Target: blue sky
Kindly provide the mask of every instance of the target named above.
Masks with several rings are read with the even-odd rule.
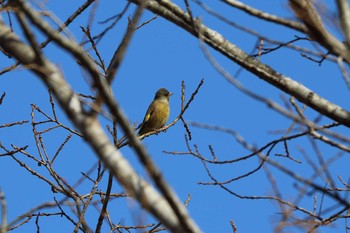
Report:
[[[172,92],[170,121],[177,117],[180,110],[181,81],[185,80],[187,101],[202,78],[204,83],[197,96],[184,116],[185,120],[221,126],[237,131],[250,143],[258,147],[282,136],[281,134],[271,134],[271,131],[287,129],[292,124],[290,120],[270,109],[265,105],[249,98],[230,85],[210,64],[203,55],[197,39],[158,16],[157,19],[137,31],[128,50],[120,70],[112,86],[115,96],[132,123],[140,123],[149,104],[152,100],[157,89],[164,87]],[[201,162],[192,156],[163,154],[163,151],[183,152],[187,151],[184,139],[185,129],[179,121],[166,132],[145,139],[144,143],[150,154],[182,201],[186,200],[188,194],[193,195],[188,208],[193,218],[204,232],[233,232],[228,221],[233,220],[239,232],[272,232],[273,223],[279,216],[277,203],[263,200],[242,200],[233,196],[216,186],[204,186],[197,183],[210,181]],[[349,105],[343,95],[348,92],[335,64],[326,61],[321,67],[301,57],[299,53],[284,49],[262,57],[262,61],[278,71],[299,81],[324,97],[349,109]],[[45,111],[51,113],[47,90],[37,78],[20,67],[17,71],[0,76],[0,92],[6,92],[6,98],[0,108],[0,125],[15,121],[30,120],[31,104],[35,104]],[[5,193],[8,204],[8,217],[10,221],[38,204],[63,198],[51,192],[50,187],[31,175],[8,157],[1,157],[0,168],[0,187]],[[74,184],[81,176],[81,172],[85,172],[97,162],[97,158],[81,138],[73,136],[55,162],[56,168],[70,184]],[[209,144],[212,145],[219,159],[230,159],[249,154],[231,136],[208,130],[190,127],[193,138],[191,145],[197,144],[204,157],[210,158]],[[246,25],[271,38],[283,41],[291,40],[300,33],[283,29],[278,26],[257,20],[216,1],[205,2],[235,22]],[[73,59],[55,45],[51,44],[44,49],[45,55],[62,69],[66,79],[77,92],[86,94],[90,92],[83,73]],[[256,38],[230,27],[208,15],[192,2],[194,16],[201,16],[204,23],[223,34],[227,39],[249,53],[253,48]],[[38,156],[30,123],[8,129],[0,127],[0,142],[8,148],[12,144],[18,146],[30,145],[26,151]],[[229,185],[229,188],[242,195],[272,195],[272,189],[267,180],[264,172],[260,171],[252,176]],[[136,224],[140,216],[149,219],[132,200],[121,199],[112,202],[110,208],[114,221],[129,225]],[[270,99],[282,104],[281,95],[288,96],[244,70],[238,78],[245,86]],[[222,181],[238,176],[256,167],[258,163],[256,157],[241,163],[221,166],[209,166],[217,178]],[[121,21],[98,45],[99,50],[107,65],[125,30],[127,20],[125,16]],[[95,22],[91,29],[93,34],[99,33],[104,26],[97,23],[119,12],[124,7],[125,1],[100,1],[96,13]],[[271,13],[290,18],[293,17],[285,0],[268,1],[243,1],[248,4]],[[49,218],[41,217],[41,232],[70,232],[74,227],[61,217]],[[66,5],[60,1],[49,1],[46,5],[63,22],[83,0]],[[52,156],[68,134],[65,130],[59,129],[50,134],[44,135],[48,153]],[[285,194],[284,198],[292,201],[296,191],[293,181],[274,169],[272,169]],[[290,145],[291,152],[298,160],[303,158],[296,148],[303,147],[312,157],[314,152],[306,139],[293,141]],[[83,39],[80,27],[87,24],[87,14],[83,14],[68,29],[79,42]],[[240,67],[213,50],[209,49],[218,62],[229,72],[234,74]],[[122,148],[122,153],[136,168],[138,172],[149,180],[130,148]],[[335,173],[346,175],[345,164],[350,161],[343,157],[334,167]],[[290,162],[281,159],[280,162],[288,166],[295,166],[301,174],[311,174],[306,166],[301,168]],[[32,232],[36,229],[34,220],[17,230],[17,232]],[[45,170],[18,153],[19,158],[29,162],[34,169],[47,175]],[[77,188],[83,193],[91,189],[91,183],[85,181]],[[92,207],[87,217],[91,217],[92,227],[96,221],[96,212]],[[13,61],[1,57],[1,68],[11,65]],[[338,150],[324,147],[323,153],[333,156]],[[60,119],[67,125],[72,126],[62,112],[57,110]],[[153,14],[145,11],[142,21],[152,18]],[[313,47],[307,42],[297,42],[300,46]],[[121,192],[121,188],[114,182],[114,192]],[[283,152],[282,145],[278,145],[275,153]],[[304,201],[305,208],[310,208],[313,203]],[[314,116],[318,115],[308,109],[307,116]],[[44,119],[37,112],[35,120]],[[173,1],[183,7],[183,1]],[[134,9],[133,5],[128,12],[130,16]],[[15,26],[15,32],[21,34],[20,30]],[[109,124],[106,120],[102,119],[103,124]],[[325,118],[323,122],[331,122]]]

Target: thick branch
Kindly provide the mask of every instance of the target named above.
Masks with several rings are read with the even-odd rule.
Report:
[[[303,21],[305,25],[308,29],[308,33],[311,38],[319,43],[327,49],[336,56],[342,57],[346,62],[350,64],[350,54],[345,44],[340,41],[330,33],[327,30],[324,26],[320,16],[313,5],[312,1],[298,0],[289,0],[290,5],[292,8],[295,14],[299,19]]]
[[[299,31],[305,33],[307,33],[307,28],[303,25],[301,23],[290,20],[284,19],[274,15],[261,11],[249,6],[248,5],[236,0],[220,0],[223,2],[231,6],[246,12],[247,13],[251,15],[267,21],[282,25]]]

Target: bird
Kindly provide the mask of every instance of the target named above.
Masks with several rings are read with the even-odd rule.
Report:
[[[154,99],[150,105],[149,106],[146,113],[142,124],[140,129],[138,133],[139,137],[147,133],[158,129],[164,126],[166,123],[168,119],[170,113],[169,100],[170,96],[174,93],[169,92],[166,88],[160,88],[156,93]]]

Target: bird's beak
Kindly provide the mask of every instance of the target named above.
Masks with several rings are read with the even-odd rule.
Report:
[[[171,91],[168,96],[172,96],[173,94]]]

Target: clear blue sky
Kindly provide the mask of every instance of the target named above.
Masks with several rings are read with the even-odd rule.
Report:
[[[171,99],[171,113],[169,121],[173,120],[180,111],[181,80],[185,80],[187,100],[200,81],[204,78],[204,84],[190,107],[184,116],[185,120],[217,125],[238,131],[248,142],[259,147],[281,136],[270,131],[287,129],[292,122],[266,106],[249,98],[238,91],[220,76],[205,58],[199,46],[199,41],[176,26],[159,17],[136,32],[113,86],[114,93],[132,123],[140,123],[147,108],[158,88],[163,87],[174,93]],[[144,140],[146,147],[166,178],[182,200],[186,200],[188,194],[193,195],[188,208],[192,216],[204,232],[233,232],[228,221],[233,220],[239,232],[272,232],[273,223],[279,216],[277,203],[269,201],[246,200],[238,199],[216,186],[204,186],[196,183],[210,181],[201,162],[197,159],[188,155],[178,156],[164,154],[163,151],[187,152],[184,137],[185,131],[183,125],[179,122],[165,133],[150,137]],[[337,93],[348,93],[336,64],[326,63],[321,67],[303,58],[296,52],[285,49],[262,57],[262,61],[277,70],[299,81],[326,98],[345,107],[349,107],[342,95]],[[0,108],[0,125],[15,121],[30,120],[31,103],[50,113],[50,106],[46,88],[37,78],[23,69],[8,73],[0,77],[0,93],[6,92],[6,98]],[[38,204],[48,201],[53,201],[54,196],[59,200],[63,197],[52,193],[49,186],[32,176],[9,157],[0,157],[0,187],[5,193],[8,204],[9,221]],[[74,136],[55,163],[56,168],[70,184],[74,184],[81,176],[81,172],[85,172],[97,162],[96,157],[82,139]],[[203,156],[210,158],[209,144],[212,145],[219,159],[226,160],[249,154],[232,137],[221,133],[190,127],[194,139],[189,143],[198,145]],[[292,40],[298,32],[284,30],[278,26],[257,20],[216,1],[206,1],[211,7],[237,23],[253,28],[263,35],[282,41]],[[46,56],[61,68],[66,78],[77,92],[88,94],[89,90],[84,75],[71,57],[54,45],[49,45],[44,51]],[[249,53],[253,48],[256,38],[230,27],[208,15],[191,2],[195,16],[201,16],[203,22],[221,33],[229,40]],[[0,128],[0,142],[8,148],[12,144],[18,146],[30,145],[27,150],[34,155],[38,156],[30,123],[8,129]],[[272,189],[267,181],[265,172],[261,171],[250,177],[229,185],[230,189],[242,195],[273,195]],[[139,217],[143,215],[133,201],[121,199],[111,203],[110,208],[114,221],[127,225],[136,224]],[[244,85],[262,95],[282,104],[280,96],[285,94],[244,70],[239,79]],[[97,45],[107,66],[125,30],[127,19],[126,17]],[[258,160],[254,158],[237,164],[218,166],[209,166],[216,177],[221,181],[243,174],[257,166]],[[119,12],[125,6],[125,1],[99,1],[92,32],[98,34],[104,26],[97,23]],[[243,1],[255,7],[280,16],[292,17],[286,2],[281,0],[259,1]],[[49,218],[40,218],[42,232],[70,232],[74,227],[61,217]],[[58,1],[49,1],[46,6],[63,22],[83,1],[75,1],[68,4]],[[52,156],[68,134],[65,130],[58,130],[44,136],[48,153]],[[292,181],[273,169],[282,190],[286,190],[284,198],[293,201],[295,189]],[[87,22],[87,14],[83,14],[76,22],[69,26],[69,30],[79,42],[83,39],[80,26],[85,26]],[[239,70],[238,66],[214,51],[210,50],[220,64],[232,74]],[[303,158],[296,148],[301,146],[314,156],[307,140],[298,140],[290,144],[291,153],[298,159]],[[141,175],[145,175],[130,148],[123,148],[122,152],[138,170]],[[20,228],[15,232],[32,232],[36,231],[34,219],[28,224]],[[77,187],[83,193],[91,189],[91,183],[86,181]],[[347,175],[343,164],[350,161],[342,160],[336,167],[338,173]],[[337,150],[325,147],[323,153],[333,156]],[[13,63],[3,57],[0,64],[2,68]],[[46,171],[34,163],[30,162],[34,169],[47,175]],[[59,109],[59,118],[67,125],[71,125]],[[143,21],[150,19],[154,14],[145,11]],[[114,182],[114,193],[123,190]],[[310,201],[303,203],[308,209],[314,204]],[[295,164],[281,160],[285,165],[294,166]],[[35,120],[44,119],[37,112]],[[23,155],[17,154],[18,158],[28,161]],[[96,218],[91,218],[91,225],[95,226]],[[299,44],[312,48],[306,41]],[[275,153],[283,152],[281,144]],[[131,15],[134,9],[133,5],[127,13]],[[317,116],[310,109],[309,116]],[[183,1],[174,1],[183,7]],[[91,208],[91,217],[96,212]],[[15,32],[21,33],[16,26]]]

